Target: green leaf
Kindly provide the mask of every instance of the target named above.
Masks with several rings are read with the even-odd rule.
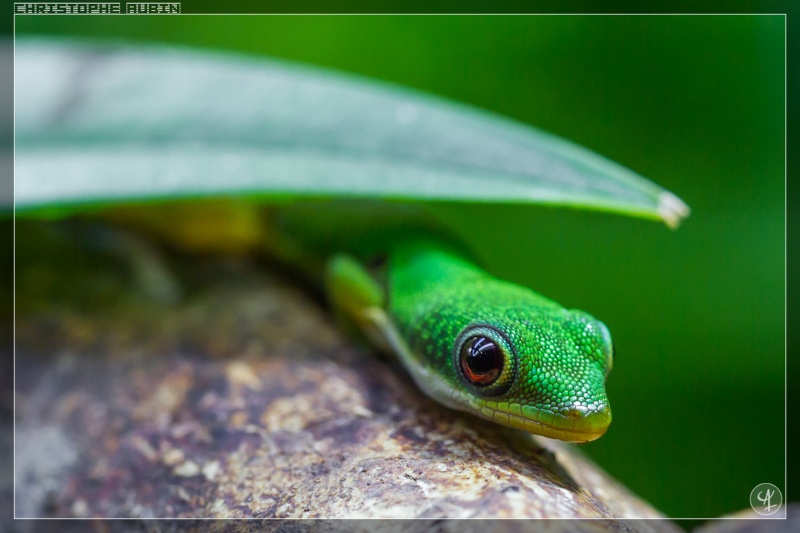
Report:
[[[292,197],[352,197],[559,205],[609,211],[662,220],[674,227],[689,211],[680,199],[644,178],[581,147],[531,127],[480,110],[375,81],[278,61],[170,48],[92,44],[61,40],[17,39],[15,62],[15,203],[18,216],[56,210],[69,213],[90,206],[126,202],[216,196],[270,199]]]

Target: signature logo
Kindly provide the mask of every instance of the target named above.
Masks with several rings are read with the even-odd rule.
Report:
[[[770,483],[761,483],[754,488],[750,494],[750,504],[754,511],[760,515],[768,516],[776,513],[781,508],[782,502],[782,493],[776,486]]]

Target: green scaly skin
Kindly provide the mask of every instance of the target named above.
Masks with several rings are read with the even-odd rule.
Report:
[[[566,309],[526,288],[496,279],[446,247],[431,241],[410,241],[392,249],[388,271],[388,311],[406,347],[400,347],[401,358],[419,386],[430,396],[449,407],[468,412],[498,423],[548,437],[571,442],[588,442],[604,434],[612,418],[604,384],[613,362],[611,338],[606,326],[585,312]],[[498,380],[489,387],[474,387],[459,369],[460,347],[466,339],[475,335],[487,337],[503,350],[505,363]]]

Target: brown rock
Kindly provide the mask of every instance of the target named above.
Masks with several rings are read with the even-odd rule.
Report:
[[[29,279],[18,266],[17,299],[27,300],[17,318],[17,516],[158,517],[263,517],[292,519],[322,517],[515,517],[598,518],[598,522],[569,522],[581,530],[678,530],[666,521],[632,522],[620,518],[662,516],[612,479],[572,446],[531,437],[441,407],[421,394],[398,364],[380,359],[342,336],[322,309],[301,290],[259,266],[245,261],[168,255],[166,262],[184,296],[177,304],[148,299],[124,266],[88,260],[91,272],[70,272],[65,263],[17,254],[35,276]],[[49,282],[54,292],[44,294],[40,285],[25,285],[58,275],[64,283]],[[95,291],[103,285],[107,294],[82,301],[81,290]],[[68,284],[67,296],[58,292]]]

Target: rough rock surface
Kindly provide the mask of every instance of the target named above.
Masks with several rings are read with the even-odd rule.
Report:
[[[134,247],[135,254],[151,254],[136,267],[105,251],[86,252],[63,248],[64,234],[47,225],[18,228],[18,240],[39,244],[18,248],[16,352],[16,515],[31,517],[262,517],[289,519],[323,517],[545,517],[598,518],[602,521],[574,523],[581,530],[679,530],[667,521],[635,522],[621,518],[662,516],[599,469],[575,447],[505,429],[444,408],[422,396],[397,363],[381,360],[340,334],[324,310],[303,291],[260,265],[246,260],[201,258]],[[142,284],[169,278],[176,280],[170,298],[162,298]],[[142,264],[160,275],[141,275]]]

